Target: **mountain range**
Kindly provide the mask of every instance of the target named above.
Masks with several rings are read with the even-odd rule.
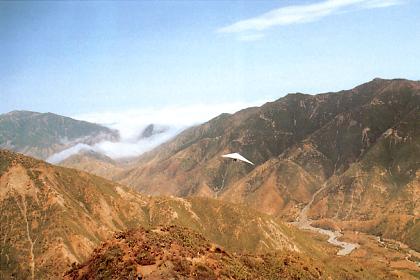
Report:
[[[93,144],[104,140],[119,141],[118,132],[102,126],[55,115],[21,111],[0,115],[0,147],[12,151],[0,150],[0,204],[2,211],[1,226],[0,278],[57,278],[67,271],[65,279],[94,279],[99,275],[147,275],[146,279],[159,279],[176,275],[182,279],[198,279],[201,274],[217,278],[254,279],[258,275],[266,275],[265,279],[281,275],[282,270],[288,278],[315,279],[379,279],[420,277],[420,81],[375,79],[352,89],[314,95],[295,93],[257,107],[247,108],[233,114],[223,114],[203,124],[188,128],[167,142],[136,158],[115,160],[97,151],[82,151],[60,162],[61,167],[13,152],[17,151],[42,159],[80,143]],[[300,230],[295,227],[303,217],[316,227],[341,233],[345,240],[361,245],[347,257],[335,257],[336,249],[325,243],[325,238],[315,233]],[[153,248],[153,264],[145,264],[135,256],[143,248]],[[253,162],[256,166],[220,157],[236,151]],[[141,138],[161,131],[152,125],[143,130]],[[286,259],[301,259],[291,267],[280,263]],[[178,246],[179,255],[167,244],[168,240]],[[204,254],[197,263],[197,253]],[[194,243],[186,243],[185,236]]]
[[[121,185],[82,171],[52,165],[43,161],[5,150],[0,150],[0,200],[1,214],[0,279],[7,279],[76,279],[166,279],[171,276],[180,279],[384,279],[401,275],[410,279],[416,279],[400,268],[386,267],[381,263],[364,258],[345,257],[340,259],[334,256],[335,248],[326,244],[322,238],[310,235],[273,217],[243,206],[209,198],[192,197],[186,198],[146,196]]]
[[[311,218],[319,220],[324,226],[343,229],[353,229],[405,242],[420,251],[420,183],[419,179],[420,155],[420,82],[399,79],[391,80],[376,79],[353,89],[339,92],[314,95],[300,94],[290,94],[276,101],[267,103],[260,107],[248,108],[231,115],[223,114],[202,125],[188,129],[173,139],[141,157],[124,171],[112,173],[110,178],[148,194],[161,195],[218,197],[226,201],[244,203],[259,210],[291,221],[296,219],[301,210],[321,187],[309,212]],[[220,155],[236,151],[255,162],[256,166],[226,160]]]

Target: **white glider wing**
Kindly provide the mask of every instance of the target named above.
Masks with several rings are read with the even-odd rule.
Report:
[[[253,163],[238,153],[232,153],[228,154],[222,155],[222,157],[235,159],[236,160],[240,160],[248,163],[252,165],[254,165],[254,163]]]

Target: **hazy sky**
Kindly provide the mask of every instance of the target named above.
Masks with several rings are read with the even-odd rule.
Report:
[[[0,113],[21,109],[72,115],[150,108],[194,106],[198,104],[217,107],[221,104],[250,104],[277,99],[289,92],[316,93],[350,88],[375,77],[420,79],[420,1],[378,0],[280,1],[207,1],[83,2],[0,2]]]

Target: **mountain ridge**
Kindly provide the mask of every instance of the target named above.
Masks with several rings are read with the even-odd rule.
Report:
[[[216,197],[229,201],[240,202],[291,221],[297,217],[299,212],[317,190],[329,180],[333,181],[362,160],[367,153],[377,153],[376,157],[371,157],[372,164],[379,164],[378,160],[387,155],[387,150],[374,148],[382,141],[381,136],[402,121],[410,123],[409,133],[417,136],[420,111],[420,82],[398,79],[390,80],[376,79],[351,89],[333,93],[325,93],[317,95],[291,94],[262,106],[245,109],[231,115],[223,114],[201,125],[188,129],[170,141],[143,155],[132,168],[115,175],[113,179],[138,189],[143,193],[173,195],[184,197],[194,195]],[[255,167],[244,164],[235,164],[220,158],[223,153],[239,152],[256,163]],[[389,235],[385,227],[365,230],[372,233],[380,234],[406,242],[418,250],[419,242],[403,237],[403,231]],[[420,140],[416,138],[404,147],[412,154],[417,154],[417,144]],[[412,210],[403,207],[400,214],[418,217]],[[411,174],[415,174],[419,166],[412,157]],[[364,207],[366,212],[372,206],[354,203],[354,207]],[[371,181],[364,189],[372,189],[376,183]],[[409,199],[411,203],[418,200],[418,193]],[[419,186],[418,180],[413,180],[414,186]],[[311,212],[317,217],[321,217],[315,210]],[[392,180],[385,184],[393,184]],[[416,203],[415,210],[420,207]]]

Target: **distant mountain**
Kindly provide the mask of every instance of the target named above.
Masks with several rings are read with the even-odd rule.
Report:
[[[135,166],[115,176],[121,182],[148,194],[160,194],[182,196],[195,195],[217,197],[230,201],[245,203],[264,212],[291,220],[296,219],[304,205],[310,202],[317,190],[324,189],[315,199],[310,215],[315,218],[329,219],[329,225],[356,229],[389,238],[394,238],[407,243],[414,248],[420,249],[419,235],[420,189],[419,176],[420,82],[400,79],[391,80],[376,79],[350,90],[315,95],[291,94],[262,106],[245,109],[232,115],[223,114],[202,125],[188,129],[167,143],[140,157]],[[237,151],[253,162],[256,166],[224,159],[220,155]]]
[[[50,113],[41,113],[26,111],[14,111],[9,113],[0,115],[0,148],[6,149],[23,153],[41,159],[46,159],[50,156],[56,153],[66,149],[79,143],[92,144],[105,140],[116,141],[119,137],[118,132],[97,124],[77,120]]]
[[[150,125],[146,126],[139,136],[138,139],[139,140],[152,137],[153,136],[159,134],[164,133],[169,130],[169,127],[165,126],[159,126],[152,124],[148,124]]]
[[[89,149],[81,149],[80,151],[63,159],[51,162],[66,167],[75,168],[84,171],[103,177],[110,180],[113,180],[115,176],[127,169],[129,169],[134,160],[138,157],[133,156],[124,158],[113,159],[100,152]],[[176,132],[169,132],[170,135],[165,135],[170,130],[170,126],[166,126],[150,124],[144,128],[136,140],[139,147],[145,147],[150,146],[152,142],[157,140],[159,144],[165,140],[156,139],[160,137],[168,138]]]
[[[102,241],[110,237],[114,232],[142,226],[146,228],[171,224],[192,228],[213,242],[236,252],[244,251],[263,252],[281,249],[309,251],[312,245],[310,240],[297,231],[271,217],[243,207],[205,198],[193,198],[187,199],[164,197],[151,197],[143,196],[125,187],[90,174],[71,169],[56,166],[19,154],[0,149],[0,234],[1,238],[0,249],[0,279],[57,279],[66,271],[72,262],[80,263],[86,260],[93,250]]]

